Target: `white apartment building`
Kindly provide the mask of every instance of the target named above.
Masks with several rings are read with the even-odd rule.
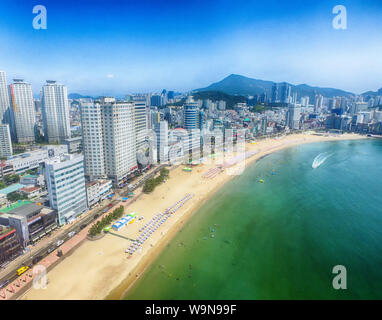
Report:
[[[11,100],[11,134],[16,138],[17,142],[22,143],[26,143],[35,141],[35,134],[34,130],[35,124],[35,115],[34,100],[33,95],[32,88],[30,84],[26,83],[21,79],[14,79],[14,83],[9,85],[9,93]]]
[[[288,109],[286,122],[289,129],[294,130],[298,130],[300,127],[301,111],[301,107],[297,107],[297,105],[295,104],[289,104],[289,108]]]
[[[0,157],[8,157],[12,156],[13,152],[11,138],[10,129],[8,124],[1,124],[1,121],[0,123]]]
[[[60,142],[71,137],[70,129],[69,110],[69,106],[66,86],[56,83],[56,81],[47,80],[47,84],[42,87],[41,104],[45,137],[49,143],[56,142]]]
[[[6,80],[6,74],[4,71],[0,71],[0,122],[1,124],[3,120],[6,112],[9,107],[9,98]]]
[[[158,157],[157,159],[162,163],[166,163],[169,159],[169,148],[168,129],[168,125],[167,121],[161,121],[155,125],[156,140],[157,146]]]
[[[62,225],[69,223],[76,217],[87,210],[87,201],[85,184],[83,155],[64,155],[45,162],[44,168],[44,172],[49,198],[50,206],[57,211],[59,224]]]
[[[98,101],[93,103],[82,103],[81,106],[82,131],[86,170],[86,175],[92,180],[105,177],[106,176],[113,180],[113,183],[118,186],[134,171],[137,169],[136,148],[135,117],[135,110],[133,102],[119,102],[100,104]]]
[[[146,138],[148,127],[148,115],[147,106],[145,101],[134,101],[135,130],[136,136],[136,147],[137,151],[143,146]]]
[[[100,103],[87,102],[85,103],[81,103],[82,140],[85,163],[85,174],[90,181],[97,179],[106,177],[105,157],[104,150],[104,140],[102,107]]]
[[[115,102],[117,103],[105,104],[102,106],[103,114],[103,125],[106,175],[112,179],[115,185],[120,185],[131,173],[137,169],[136,148],[135,119],[135,115],[134,104],[129,102]]]

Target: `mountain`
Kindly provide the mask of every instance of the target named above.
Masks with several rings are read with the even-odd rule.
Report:
[[[221,91],[233,95],[250,95],[261,94],[265,91],[270,94],[273,83],[272,81],[267,81],[254,79],[239,75],[232,74],[220,81],[212,84],[205,88],[197,89],[194,91]]]
[[[249,78],[247,77],[235,74],[232,74],[220,81],[212,84],[207,87],[194,90],[195,91],[220,91],[234,95],[258,95],[266,92],[269,98],[271,95],[272,87],[275,82]],[[349,97],[355,94],[334,88],[329,88],[313,87],[306,84],[294,85],[290,84],[292,88],[292,92],[297,92],[298,97],[305,96],[309,96],[314,99],[315,94],[321,94],[325,97],[330,98],[334,96],[345,96]]]
[[[76,93],[70,93],[69,95],[68,93],[68,97],[69,99],[73,99],[88,98],[93,98],[95,97],[88,96],[84,96],[80,94]]]
[[[382,96],[382,88],[378,89],[380,90],[373,92],[375,91],[368,91],[361,94],[361,95],[365,97],[369,97]]]

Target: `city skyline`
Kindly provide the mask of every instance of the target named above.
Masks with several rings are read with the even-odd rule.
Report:
[[[7,71],[8,80],[21,77],[33,86],[35,95],[46,80],[53,79],[67,86],[69,91],[87,95],[121,95],[125,93],[157,91],[167,87],[179,91],[187,91],[206,86],[223,78],[232,73],[241,74],[253,78],[296,84],[307,83],[313,86],[340,88],[358,94],[368,90],[376,90],[381,87],[378,71],[382,68],[381,47],[381,36],[378,32],[382,5],[372,1],[346,1],[342,3],[347,9],[347,30],[335,30],[332,26],[334,1],[304,4],[299,1],[290,1],[281,4],[270,1],[266,3],[219,1],[204,3],[197,1],[185,4],[173,2],[126,2],[114,1],[106,3],[98,2],[91,7],[70,1],[63,4],[46,0],[44,4],[47,9],[47,30],[34,30],[32,26],[32,8],[37,3],[16,1],[3,1],[0,8],[6,15],[0,21],[0,37],[7,46],[0,54],[2,64],[0,69]],[[366,51],[368,59],[364,59]]]

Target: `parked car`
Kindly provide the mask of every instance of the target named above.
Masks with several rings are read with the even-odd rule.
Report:
[[[72,231],[68,233],[68,237],[70,238],[74,236],[76,233],[75,231]]]
[[[56,245],[57,247],[61,246],[64,242],[63,240],[59,240]]]
[[[56,249],[53,247],[49,247],[51,248],[48,248],[47,252],[48,254],[54,251]]]
[[[81,230],[85,228],[86,228],[86,224],[82,224],[80,227]]]
[[[39,262],[43,257],[41,256],[37,256],[33,258],[32,263],[35,264]]]

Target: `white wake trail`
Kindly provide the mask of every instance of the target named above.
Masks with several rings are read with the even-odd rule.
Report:
[[[333,155],[334,154],[329,154],[326,152],[322,153],[318,154],[313,161],[312,166],[313,169],[317,168],[325,162],[329,157]]]

